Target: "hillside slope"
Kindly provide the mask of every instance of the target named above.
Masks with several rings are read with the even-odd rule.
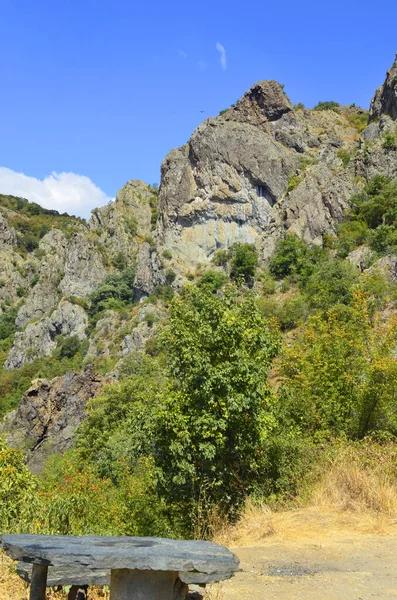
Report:
[[[374,96],[369,113],[355,106],[341,107],[322,102],[313,110],[292,104],[277,81],[259,81],[235,105],[201,124],[185,145],[170,152],[163,162],[160,190],[134,180],[122,187],[113,204],[94,210],[89,222],[42,209],[19,198],[0,196],[0,359],[3,366],[0,375],[0,415],[16,408],[23,396],[19,409],[8,416],[2,429],[12,443],[31,451],[31,464],[41,465],[49,447],[63,450],[70,445],[73,431],[85,414],[81,408],[93,393],[91,385],[83,385],[73,419],[53,417],[64,410],[64,402],[75,395],[67,385],[90,364],[90,381],[115,380],[120,359],[135,351],[145,351],[167,311],[167,304],[174,290],[203,273],[219,251],[240,243],[254,244],[261,266],[270,258],[278,240],[288,233],[296,234],[308,244],[320,246],[337,232],[354,195],[376,176],[397,178],[397,58],[384,83]],[[42,398],[40,409],[33,409],[32,397]],[[63,389],[61,406],[56,392]],[[39,435],[31,434],[38,422]],[[351,258],[360,266],[360,256]],[[43,398],[43,386],[50,390]]]

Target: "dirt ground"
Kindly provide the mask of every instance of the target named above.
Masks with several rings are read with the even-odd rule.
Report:
[[[216,540],[226,545],[236,553],[240,560],[241,571],[231,580],[211,588],[205,596],[205,600],[386,600],[397,599],[397,519],[358,513],[340,513],[315,509],[304,509],[282,513],[256,510],[247,514],[235,530],[228,530]],[[27,600],[28,588],[14,572],[12,561],[0,553],[0,600]],[[89,600],[106,600],[109,593],[91,590]],[[49,589],[48,598],[52,600],[64,600],[66,595],[53,593]]]
[[[397,525],[393,519],[373,521],[348,515],[335,515],[306,510],[274,518],[268,529],[268,536],[261,541],[235,547],[229,546],[239,557],[241,570],[235,577],[212,591],[213,597],[218,600],[386,600],[397,599]],[[258,530],[265,531],[262,523]]]

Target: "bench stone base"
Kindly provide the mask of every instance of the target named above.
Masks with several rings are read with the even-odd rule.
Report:
[[[163,571],[118,569],[111,571],[110,600],[185,600],[188,592],[188,587],[179,580],[178,573]]]

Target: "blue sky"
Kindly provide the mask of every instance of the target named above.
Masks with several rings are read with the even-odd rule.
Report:
[[[128,179],[141,179],[149,183],[159,182],[161,161],[169,150],[186,142],[194,129],[205,117],[214,116],[234,102],[259,79],[275,79],[283,83],[293,102],[301,102],[310,107],[320,100],[336,100],[342,104],[355,102],[367,108],[376,87],[381,84],[397,50],[397,2],[383,0],[379,7],[367,1],[341,0],[325,3],[308,0],[276,2],[253,1],[249,3],[202,0],[198,3],[174,1],[162,2],[115,0],[0,0],[0,192],[30,194],[31,198],[59,209],[86,215],[93,206],[113,196]],[[222,57],[220,45],[225,49],[224,63]]]

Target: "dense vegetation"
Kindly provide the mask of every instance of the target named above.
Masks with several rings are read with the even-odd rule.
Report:
[[[216,253],[211,268],[169,300],[169,317],[156,339],[150,341],[150,353],[130,353],[121,363],[118,383],[106,387],[88,406],[88,417],[77,432],[75,449],[49,464],[41,479],[28,474],[19,453],[0,445],[0,522],[2,528],[58,533],[88,533],[189,536],[209,536],[215,515],[235,519],[248,496],[275,503],[292,501],[312,472],[337,444],[391,443],[397,437],[396,284],[375,267],[362,271],[343,257],[365,242],[372,247],[372,262],[393,248],[397,216],[396,184],[385,178],[375,178],[353,200],[351,209],[336,238],[326,238],[325,248],[310,247],[291,234],[280,240],[266,270],[259,267],[255,247],[243,244]],[[90,297],[89,309],[92,323],[109,307],[120,311],[133,302],[133,271],[126,268],[108,277]],[[84,349],[72,338],[61,343],[54,358],[6,375],[19,378],[21,389],[33,371],[83,365]],[[13,315],[8,308],[0,318],[0,332],[6,343],[13,335]],[[0,373],[0,382],[4,387],[5,373]]]
[[[70,236],[76,229],[82,219],[70,216],[66,213],[61,214],[55,210],[48,210],[35,203],[22,198],[0,194],[0,206],[12,212],[8,217],[8,223],[16,230],[18,248],[22,255],[33,251],[38,248],[39,240],[54,226],[63,231],[66,235]]]

